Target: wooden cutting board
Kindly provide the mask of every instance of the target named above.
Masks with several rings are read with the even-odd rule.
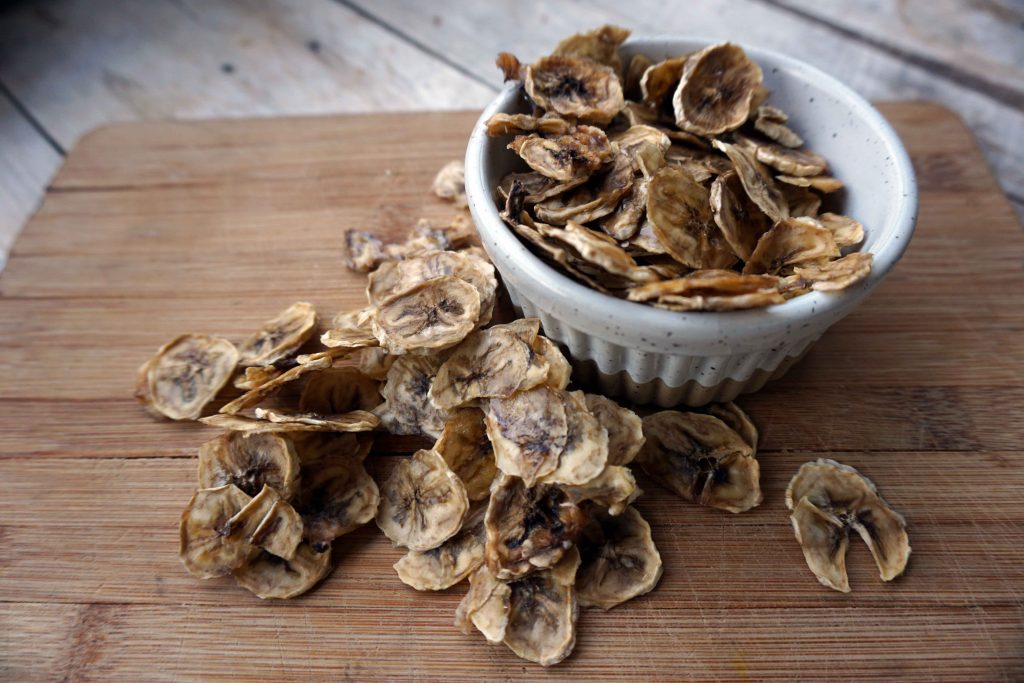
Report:
[[[475,113],[440,113],[114,125],[81,140],[16,245],[0,284],[0,674],[3,680],[442,679],[540,678],[849,680],[1021,680],[1024,669],[1024,234],[964,126],[950,112],[925,102],[882,105],[912,151],[922,190],[919,229],[904,260],[864,306],[832,330],[787,377],[740,401],[761,429],[765,504],[738,516],[687,504],[640,477],[647,494],[638,502],[666,562],[658,590],[608,613],[583,611],[574,655],[549,671],[453,628],[453,611],[464,589],[424,595],[401,585],[390,566],[400,556],[371,525],[336,542],[336,570],[317,590],[290,602],[262,602],[227,580],[195,581],[178,564],[178,515],[195,487],[196,447],[215,433],[206,427],[153,420],[131,398],[135,369],[162,343],[182,331],[217,333],[239,340],[293,300],[311,300],[325,315],[362,304],[364,277],[345,271],[339,255],[343,229],[356,226],[397,237],[421,215],[444,219],[452,210],[427,192],[433,173],[447,160],[461,156]],[[852,595],[819,587],[792,536],[783,500],[784,487],[801,462],[827,456],[860,468],[907,518],[914,551],[906,577],[882,584],[864,546],[855,540],[849,556]],[[415,442],[390,439],[372,464],[378,475]]]

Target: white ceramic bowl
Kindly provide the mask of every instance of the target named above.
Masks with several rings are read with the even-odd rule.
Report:
[[[500,219],[494,191],[503,175],[526,167],[507,147],[508,138],[487,138],[483,124],[493,113],[527,111],[516,83],[509,84],[484,111],[469,139],[466,158],[466,187],[470,208],[485,248],[503,278],[515,306],[526,316],[541,318],[545,334],[568,349],[578,381],[636,402],[668,406],[730,400],[741,393],[755,391],[790,368],[829,327],[851,312],[878,285],[902,255],[913,233],[917,204],[916,183],[910,160],[896,133],[875,108],[850,89],[818,69],[777,52],[745,46],[748,55],[762,67],[771,96],[768,101],[790,114],[790,126],[804,138],[806,145],[829,159],[833,174],[846,184],[843,211],[864,224],[867,238],[861,248],[874,254],[873,270],[865,282],[837,293],[812,292],[768,308],[733,312],[671,312],[601,294],[557,272],[528,250]],[[639,52],[656,61],[698,49],[714,42],[700,38],[654,37],[632,39],[622,46],[623,62]]]

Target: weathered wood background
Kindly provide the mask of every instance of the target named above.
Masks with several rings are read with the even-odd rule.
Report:
[[[930,99],[946,104],[968,123],[1018,213],[1024,215],[1024,6],[1019,0],[860,0],[840,3],[809,0],[688,0],[684,4],[651,0],[520,0],[514,3],[387,0],[0,0],[0,260],[37,204],[63,157],[83,133],[106,123],[129,120],[481,108],[501,82],[492,60],[498,49],[512,50],[528,59],[543,53],[564,35],[609,21],[630,27],[637,33],[685,33],[779,49],[823,68],[871,99]]]

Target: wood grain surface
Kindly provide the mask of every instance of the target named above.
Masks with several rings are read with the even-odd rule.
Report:
[[[905,258],[865,305],[830,331],[787,377],[740,401],[761,429],[765,505],[735,516],[686,504],[639,476],[646,493],[639,502],[665,560],[665,575],[655,592],[608,612],[583,611],[575,654],[548,671],[453,628],[453,610],[464,589],[418,594],[400,583],[390,566],[401,556],[372,525],[336,542],[334,572],[318,589],[292,602],[261,602],[227,580],[195,581],[181,568],[176,555],[177,519],[195,484],[195,448],[216,432],[202,426],[153,420],[130,397],[135,369],[157,346],[181,331],[216,333],[238,340],[291,301],[310,300],[326,315],[361,304],[364,279],[341,266],[341,231],[354,226],[397,237],[421,215],[443,218],[452,211],[426,191],[438,166],[461,155],[475,113],[432,113],[107,126],[85,138],[58,174],[41,208],[15,244],[0,291],[0,680],[353,680],[390,679],[844,680],[1015,681],[1024,677],[1024,429],[1024,234],[965,128],[953,114],[932,104],[882,104],[912,153],[922,190],[919,227]],[[883,585],[864,546],[855,543],[849,557],[852,595],[837,594],[816,584],[795,544],[782,498],[785,485],[801,463],[823,455],[857,466],[907,518],[914,551],[906,577]],[[419,440],[382,436],[370,470],[379,477]]]

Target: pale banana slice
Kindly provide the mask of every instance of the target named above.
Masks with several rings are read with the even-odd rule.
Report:
[[[445,424],[441,435],[433,447],[463,483],[466,489],[468,499],[473,502],[487,499],[490,494],[490,486],[498,472],[495,462],[493,447],[487,435],[483,412],[476,408],[460,408],[451,412]]]
[[[580,605],[607,610],[653,590],[662,576],[663,566],[661,557],[654,543],[649,525],[635,508],[628,507],[620,514],[615,516],[599,511],[594,514],[592,521],[584,530],[579,543],[581,564],[576,576],[576,589]]]
[[[479,291],[470,284],[454,276],[442,276],[421,283],[391,296],[380,303],[373,324],[374,335],[389,353],[400,354],[413,352],[434,353],[456,345],[475,329],[481,312],[481,301]]]
[[[739,434],[752,450],[752,454],[756,454],[759,435],[756,427],[746,413],[737,405],[731,401],[712,405],[707,408],[708,414],[718,418],[729,427]]]
[[[203,579],[226,575],[247,562],[258,550],[239,534],[233,534],[229,520],[249,503],[250,497],[232,483],[214,488],[197,490],[181,515],[179,556],[189,573],[198,578]]]
[[[441,361],[435,356],[399,356],[390,364],[381,393],[386,401],[373,411],[380,418],[382,426],[390,433],[401,435],[427,435],[438,438],[444,427],[448,412],[437,407],[430,399],[429,393],[436,374],[441,366]]]
[[[559,663],[572,653],[576,639],[576,624],[578,616],[578,605],[574,586],[575,576],[581,560],[575,547],[563,557],[557,566],[533,574],[510,584],[509,613],[503,641],[518,657],[547,666]]]
[[[494,573],[484,564],[469,575],[470,588],[456,609],[455,624],[465,635],[470,635],[474,628],[484,635],[488,642],[495,644],[502,642],[508,625],[509,617],[511,590],[508,584],[497,579]]]
[[[608,432],[608,465],[626,465],[631,463],[644,442],[641,418],[635,413],[604,396],[596,394],[585,394],[584,398],[587,408]]]
[[[544,483],[554,483],[573,486],[584,485],[598,477],[605,469],[608,457],[609,443],[608,431],[588,410],[582,392],[570,392],[560,391],[559,395],[566,417],[566,444],[559,455],[557,468],[538,479]]]
[[[840,252],[832,232],[823,226],[815,219],[803,217],[783,219],[762,236],[743,269],[743,274],[756,274],[760,273],[777,274],[786,267],[821,262],[840,257]]]
[[[288,502],[282,499],[274,489],[265,484],[262,490],[229,520],[228,525],[232,534],[237,534],[251,544],[284,559],[292,559],[303,536],[303,523],[301,518]]]
[[[239,364],[245,366],[260,366],[272,364],[295,353],[314,334],[317,324],[317,315],[313,305],[306,302],[299,302],[290,306],[274,318],[263,325],[260,330],[244,341],[239,347]]]
[[[276,409],[268,409],[256,408],[255,413],[257,419],[264,419],[276,424],[291,425],[300,425],[312,428],[313,431],[336,432],[363,432],[372,430],[380,425],[380,419],[372,413],[360,409],[338,414],[324,414]]]
[[[248,433],[233,431],[221,435],[201,445],[199,451],[198,480],[201,487],[210,489],[232,483],[248,495],[255,496],[267,485],[286,500],[292,497],[298,485],[299,461],[293,442],[285,435],[266,433]]]
[[[605,163],[612,156],[612,147],[604,131],[591,126],[580,126],[568,134],[552,138],[543,137],[535,133],[515,137],[508,147],[518,154],[529,167],[541,174],[561,183],[566,183],[587,179]]]
[[[320,551],[313,549],[310,544],[303,542],[298,547],[290,561],[264,551],[249,562],[235,570],[233,574],[237,583],[262,599],[289,599],[307,592],[328,574],[331,569],[331,553],[329,545]]]
[[[653,176],[650,182],[647,206],[647,216],[658,242],[679,262],[693,268],[727,268],[736,261],[736,257],[713,219],[708,191],[683,169],[668,165]]]
[[[495,460],[498,467],[504,473],[522,478],[531,487],[539,478],[554,471],[559,466],[559,458],[567,443],[569,427],[564,403],[561,398],[562,392],[545,385],[541,385],[528,390],[521,391],[506,399],[490,398],[485,408],[487,433],[494,447]]]
[[[609,465],[597,477],[581,485],[572,486],[568,485],[560,487],[572,502],[578,504],[584,501],[589,501],[607,509],[609,515],[618,515],[631,503],[642,494],[642,490],[638,487],[632,471],[627,466]]]
[[[394,564],[394,568],[402,582],[420,591],[436,591],[446,589],[462,581],[480,566],[484,562],[485,530],[483,522],[484,508],[481,506],[467,518],[459,532],[437,547],[426,551],[410,551]]]
[[[380,493],[376,483],[366,470],[358,452],[336,453],[316,460],[303,467],[303,486],[295,505],[302,518],[304,526],[304,537],[316,550],[329,544],[335,539],[350,532],[374,519],[380,502]]]
[[[608,66],[617,74],[621,73],[622,65],[619,53],[619,46],[630,36],[630,31],[616,26],[606,25],[589,32],[575,34],[560,41],[552,53],[554,55],[590,60]]]
[[[322,353],[306,358],[304,364],[300,358],[299,364],[276,377],[247,392],[241,396],[226,404],[220,409],[220,413],[232,415],[259,403],[280,389],[283,385],[301,378],[306,374],[330,367],[333,363],[333,358]]]
[[[617,70],[588,59],[559,56],[544,57],[525,68],[524,86],[527,93],[536,104],[544,109],[588,123],[607,124],[623,107],[624,99]]]
[[[469,508],[469,504],[464,485],[435,450],[421,450],[398,463],[381,487],[381,500],[376,516],[377,525],[394,544],[418,551],[425,551],[439,546],[458,532]]]
[[[725,153],[733,163],[736,172],[747,195],[774,223],[789,217],[788,202],[766,168],[756,158],[753,152],[739,145],[726,143],[715,139],[712,144],[717,149]]]
[[[135,396],[153,415],[166,417],[176,420],[194,420],[200,416],[204,407],[210,402],[230,379],[238,362],[239,354],[234,345],[226,339],[195,334],[186,334],[178,337],[159,349],[156,354],[139,369],[136,382]]]
[[[742,48],[728,42],[707,47],[692,55],[686,60],[672,100],[677,125],[683,130],[706,136],[712,136],[736,129],[745,123],[757,104],[756,100],[763,78],[761,68],[746,56]]]

